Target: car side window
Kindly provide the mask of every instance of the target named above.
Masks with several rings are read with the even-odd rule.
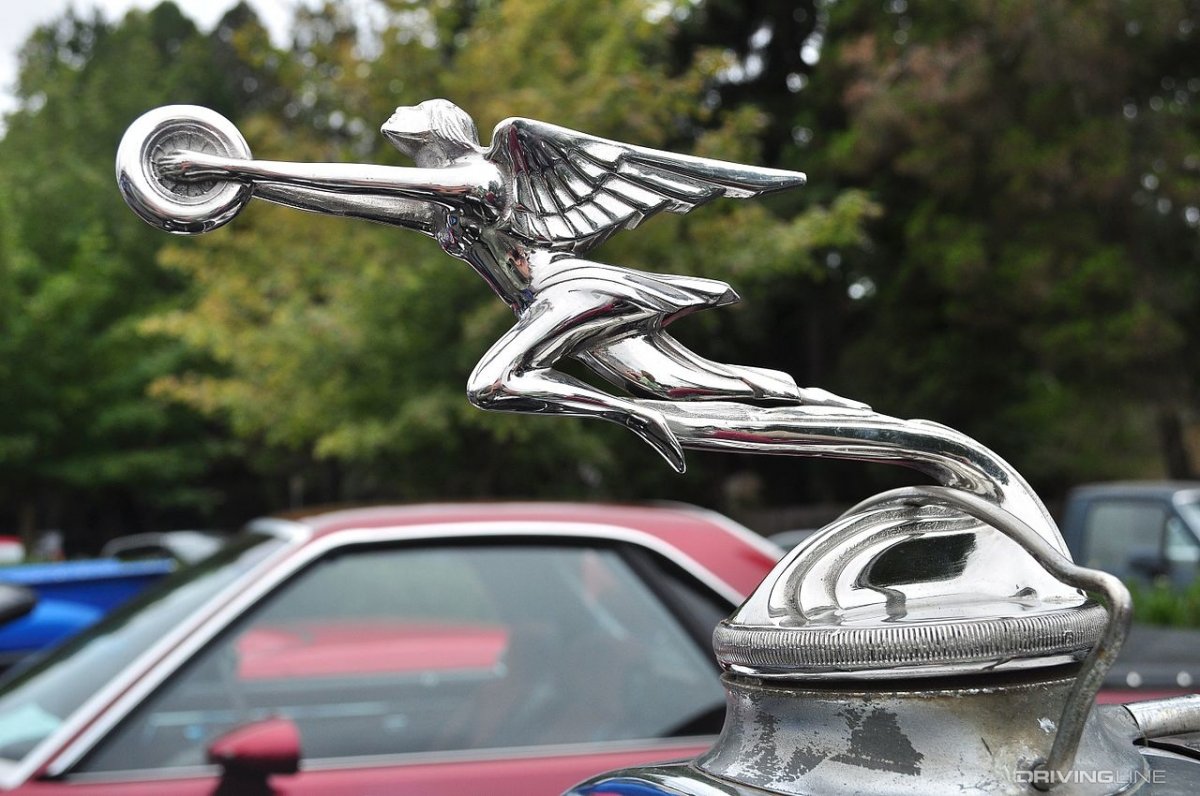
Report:
[[[649,584],[626,550],[568,545],[491,543],[360,549],[325,556],[280,587],[211,643],[136,709],[74,771],[90,773],[203,765],[207,744],[231,728],[271,716],[286,716],[298,726],[305,760],[658,738],[687,733],[699,717],[720,709],[724,700],[710,653],[684,625],[677,602],[663,596],[684,587]]]
[[[1141,556],[1157,558],[1162,549],[1168,514],[1164,506],[1148,501],[1100,501],[1091,507],[1087,516],[1085,535],[1086,566],[1112,571],[1123,571],[1133,558]]]
[[[1200,562],[1200,546],[1179,517],[1172,517],[1167,524],[1164,551],[1165,558],[1170,562],[1176,564],[1195,564]]]

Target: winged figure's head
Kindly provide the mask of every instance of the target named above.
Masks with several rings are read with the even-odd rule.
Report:
[[[453,103],[444,99],[431,99],[414,106],[399,106],[381,127],[381,131],[396,148],[413,158],[421,166],[442,166],[464,154],[480,150],[476,126],[471,116]]]

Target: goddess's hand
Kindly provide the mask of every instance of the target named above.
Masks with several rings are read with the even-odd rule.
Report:
[[[176,150],[158,159],[156,163],[160,174],[169,179],[192,181],[196,180],[229,178],[235,176],[232,169],[233,159],[192,151]]]

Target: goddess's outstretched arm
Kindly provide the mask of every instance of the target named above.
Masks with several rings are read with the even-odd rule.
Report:
[[[253,196],[277,204],[318,213],[353,217],[415,230],[432,235],[435,230],[433,216],[436,208],[429,202],[396,196],[341,193],[293,185],[264,182],[253,184]]]
[[[501,174],[495,166],[485,161],[435,168],[417,168],[348,163],[302,163],[236,159],[196,152],[180,151],[161,158],[158,165],[162,174],[170,178],[190,180],[219,179],[235,179],[258,185],[268,183],[280,186],[300,186],[330,193],[421,199],[453,207],[470,204],[495,207],[502,188]]]

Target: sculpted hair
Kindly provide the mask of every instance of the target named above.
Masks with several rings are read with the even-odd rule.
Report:
[[[447,141],[461,145],[468,150],[479,146],[477,128],[471,116],[452,102],[444,99],[432,99],[420,103],[420,107],[428,113],[431,131]]]

